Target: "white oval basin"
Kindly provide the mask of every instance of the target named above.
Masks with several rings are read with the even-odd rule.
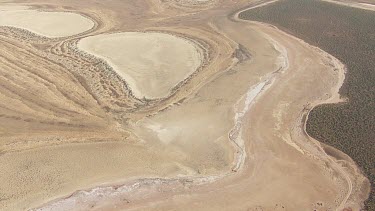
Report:
[[[163,33],[159,33],[125,32],[126,33],[106,34],[98,35],[85,38],[79,41],[78,48],[107,61],[121,77],[123,77],[136,97],[141,98],[145,97],[150,99],[166,97],[170,93],[172,88],[191,74],[201,65],[202,55],[202,51],[191,41],[171,35]]]
[[[73,35],[81,33],[90,29],[94,26],[94,22],[91,20],[81,15],[73,13],[67,12],[43,12],[34,10],[30,10],[20,9],[20,7],[14,7],[14,9],[11,7],[3,7],[3,9],[0,8],[0,26],[8,26],[20,28],[25,29],[40,35],[52,38],[64,37]]]

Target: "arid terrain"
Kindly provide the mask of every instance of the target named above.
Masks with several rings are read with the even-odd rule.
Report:
[[[337,4],[340,5],[352,7],[361,9],[370,10],[374,11],[375,9],[375,1],[371,0],[359,0],[355,1],[351,0],[322,0],[324,1]]]
[[[269,24],[237,18],[240,12],[270,4],[276,1],[240,0],[113,0],[109,1],[45,0],[13,0],[0,3],[0,182],[0,210],[360,210],[370,191],[370,183],[352,159],[342,152],[324,145],[306,134],[306,122],[310,111],[318,104],[344,102],[338,92],[344,82],[346,69],[344,63],[324,51]]]

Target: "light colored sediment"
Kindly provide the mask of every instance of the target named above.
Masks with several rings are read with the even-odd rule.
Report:
[[[35,210],[77,210],[90,209],[93,205],[97,209],[102,206],[107,206],[107,203],[122,201],[126,197],[130,195],[137,195],[142,194],[142,190],[146,191],[146,193],[149,189],[151,194],[154,189],[165,186],[172,187],[176,185],[178,189],[184,182],[188,185],[200,185],[214,182],[224,178],[230,176],[240,170],[244,163],[246,156],[244,149],[244,143],[241,136],[243,128],[242,127],[244,116],[254,102],[256,97],[260,94],[260,92],[265,90],[266,86],[270,86],[270,78],[268,81],[264,81],[250,88],[246,94],[240,99],[235,108],[235,124],[229,134],[229,138],[236,146],[237,152],[238,154],[232,169],[228,172],[223,174],[206,176],[201,176],[197,175],[193,176],[179,175],[178,177],[166,178],[148,178],[140,179],[123,184],[118,184],[114,186],[100,186],[93,189],[79,191],[63,199],[58,199],[53,202]],[[98,202],[98,197],[100,197],[102,202]]]
[[[286,209],[290,210],[335,209],[350,206],[356,209],[363,200],[358,191],[364,180],[352,161],[340,162],[326,154],[318,142],[310,139],[304,132],[304,118],[311,105],[328,100],[336,92],[343,75],[341,63],[319,50],[271,26],[231,19],[225,16],[246,5],[249,1],[223,2],[212,1],[209,7],[193,6],[185,9],[183,3],[171,8],[172,0],[164,4],[160,1],[143,2],[111,1],[98,5],[75,1],[48,0],[49,10],[62,5],[95,16],[99,27],[92,34],[103,32],[107,35],[120,31],[163,31],[196,40],[206,52],[201,70],[194,73],[174,89],[174,94],[165,99],[152,100],[136,99],[129,94],[127,85],[105,63],[76,51],[78,39],[72,39],[54,43],[42,42],[37,45],[25,45],[28,41],[19,40],[12,31],[1,29],[0,70],[1,82],[0,118],[8,122],[0,121],[0,180],[8,182],[0,184],[0,207],[4,210],[22,210],[39,207],[43,210],[122,210],[258,210]]]
[[[295,40],[261,25],[252,25],[256,30],[267,30],[268,35],[258,34],[259,38],[263,36],[263,40],[273,48],[280,40],[287,44],[290,65],[289,70],[283,70],[275,76],[276,80],[269,90],[262,96],[247,115],[252,115],[249,122],[245,124],[247,137],[255,137],[251,139],[244,139],[243,145],[247,153],[247,158],[241,170],[217,181],[214,177],[208,176],[205,183],[201,183],[202,177],[188,177],[164,179],[158,178],[138,181],[122,186],[115,190],[111,187],[97,188],[93,190],[79,192],[64,200],[59,200],[40,210],[53,210],[58,208],[69,209],[87,209],[90,205],[97,209],[157,209],[164,210],[173,208],[184,209],[212,210],[223,209],[238,209],[274,206],[287,207],[294,210],[302,209],[307,204],[313,208],[319,207],[318,203],[322,203],[324,208],[330,208],[340,206],[333,201],[341,202],[345,198],[346,191],[345,180],[338,175],[333,179],[331,174],[325,175],[323,169],[314,163],[318,161],[305,156],[296,149],[296,145],[303,148],[304,152],[318,157],[328,162],[330,158],[323,156],[324,152],[313,148],[309,149],[303,147],[308,139],[301,137],[297,139],[284,130],[292,125],[298,118],[300,114],[291,112],[291,109],[303,109],[303,104],[290,104],[287,99],[294,99],[296,93],[306,93],[299,91],[286,95],[282,94],[292,85],[298,85],[301,78],[310,78],[317,72],[304,72],[313,70],[317,71],[321,68],[322,73],[331,68],[322,69],[324,57],[322,63],[314,65],[310,62],[306,64],[300,63],[296,58],[304,59],[309,58],[313,61],[320,57],[320,53],[312,51],[308,46],[294,44]],[[284,129],[275,129],[275,132],[269,133],[270,129],[275,124],[273,112],[263,112],[272,108],[280,110],[278,104],[279,98],[284,98],[282,110],[283,116],[278,118],[279,127]],[[284,199],[284,190],[293,188],[308,190],[310,197],[293,195],[293,202]],[[247,108],[246,101],[251,99],[264,85],[263,81],[247,92],[243,107]],[[175,112],[169,111],[175,114],[164,118],[159,116],[161,120],[166,119],[173,122],[173,126],[180,125],[170,118],[181,118]],[[290,159],[293,160],[294,166],[285,165],[281,168],[276,167]],[[325,83],[329,83],[336,76],[325,73]],[[310,98],[319,91],[312,92],[313,83],[304,89],[310,89]],[[280,56],[274,56],[274,63],[287,64],[280,61]],[[271,192],[267,191],[270,184],[278,186]],[[278,182],[270,183],[270,176],[278,178]],[[289,79],[287,84],[279,78],[296,78],[295,80]],[[202,120],[189,125],[196,130],[202,126],[193,127]],[[230,196],[230,204],[224,200],[222,196]],[[99,193],[104,193],[100,201],[96,201]],[[285,121],[291,114],[296,120]],[[243,118],[241,108],[236,118]],[[331,161],[331,168],[337,168],[335,163]],[[206,203],[193,203],[198,200],[204,200]],[[184,181],[189,187],[187,192],[184,187]],[[182,122],[187,122],[187,118],[193,117],[189,114]],[[295,172],[286,176],[284,172]],[[297,180],[301,177],[308,177],[304,180]],[[183,134],[179,137],[190,136],[187,134]],[[161,190],[163,194],[158,194],[157,190]],[[127,203],[120,203],[125,198]],[[334,195],[328,193],[335,190]],[[284,143],[285,138],[291,139]],[[257,55],[252,60],[257,61]],[[147,197],[141,196],[147,192]],[[313,80],[315,86],[318,81]],[[173,194],[173,201],[169,198]],[[307,176],[314,173],[313,177]],[[272,40],[267,36],[273,36]],[[284,86],[284,90],[278,90]],[[266,94],[270,92],[278,94]],[[171,125],[165,128],[173,128]],[[318,185],[324,182],[324,186]],[[195,120],[194,116],[190,121]],[[275,49],[283,49],[279,47]]]
[[[54,38],[69,36],[81,33],[86,31],[94,27],[94,22],[89,19],[78,14],[73,13],[61,12],[48,12],[33,10],[26,10],[22,7],[16,7],[8,6],[6,7],[1,7],[0,18],[0,26],[8,26],[20,28],[28,30],[39,35]]]
[[[168,96],[171,92],[172,88],[182,81],[198,69],[202,62],[203,52],[196,44],[188,40],[171,35],[162,33],[150,32],[146,33],[138,32],[124,32],[126,33],[106,34],[97,35],[85,38],[79,41],[78,48],[105,60],[112,66],[115,70],[129,85],[134,95],[139,98],[160,98]]]
[[[261,150],[262,146],[268,148],[262,144],[266,139],[261,139],[256,147],[252,146],[250,157],[245,163],[244,172],[240,172],[239,175],[230,176],[217,183],[212,183],[216,178],[208,179],[209,185],[202,185],[200,177],[190,177],[178,179],[151,179],[123,185],[115,190],[110,187],[105,187],[77,193],[65,200],[60,200],[47,206],[40,210],[52,210],[60,207],[67,209],[78,209],[72,205],[85,209],[91,206],[97,209],[116,209],[120,208],[135,209],[158,209],[162,210],[174,208],[183,209],[214,210],[220,209],[238,209],[247,207],[260,208],[266,208],[271,205],[281,208],[298,209],[303,209],[308,203],[313,208],[324,207],[328,209],[335,207],[345,206],[347,193],[350,195],[350,187],[345,188],[346,177],[345,176],[346,172],[341,172],[343,175],[328,179],[334,175],[319,174],[318,178],[311,178],[306,181],[300,181],[293,180],[307,173],[309,162],[318,162],[305,157],[303,162],[299,165],[295,163],[298,174],[292,174],[284,178],[282,172],[291,170],[275,170],[275,165],[271,163],[279,161],[273,159],[267,160],[262,159],[267,153]],[[285,40],[288,47],[279,47],[274,39],[270,40],[269,35],[265,36],[267,41],[280,52],[284,52],[277,57],[274,57],[286,68],[291,61],[293,70],[288,70],[284,76],[281,73],[286,70],[280,69],[279,77],[289,77],[296,78],[302,77],[311,79],[313,75],[318,73],[310,70],[320,71],[324,72],[325,78],[324,83],[331,84],[330,77],[335,77],[335,73],[329,77],[327,72],[331,67],[322,68],[329,59],[305,44],[300,44],[296,46],[294,38],[289,38],[288,35],[283,35],[272,28],[260,25],[252,26],[257,29],[266,31],[279,41]],[[302,156],[306,153],[331,163],[329,168],[338,169],[342,169],[337,164],[326,155],[324,151],[316,148],[308,143],[303,143],[309,139],[305,137],[305,140],[297,134],[299,138],[295,139],[294,135],[286,133],[285,136],[281,131],[280,127],[285,124],[285,116],[292,115],[283,111],[290,111],[291,108],[303,109],[304,104],[294,105],[282,100],[283,106],[281,112],[284,117],[277,116],[278,121],[255,121],[260,126],[268,130],[273,127],[265,127],[260,125],[269,123],[272,124],[278,123],[278,127],[274,127],[280,133],[277,137],[282,140],[289,139],[286,143],[293,148],[282,149],[290,159],[294,160],[293,156],[300,157],[298,154],[292,153],[294,148],[297,152],[302,151]],[[312,201],[303,201],[307,199],[299,196],[293,196],[294,201],[292,203],[281,199],[284,194],[284,190],[291,188],[290,185],[298,187],[305,190],[308,189],[310,194],[315,192],[316,196],[310,196]],[[269,186],[269,178],[265,179],[266,175],[278,175],[278,179],[277,186],[286,185],[286,188],[279,187],[273,190],[272,196],[268,191],[254,190],[255,186],[265,187]],[[251,101],[257,92],[261,90],[265,82],[261,82],[252,89],[246,94],[245,107],[247,107],[246,101]],[[266,100],[262,99],[265,104],[255,104],[254,107],[258,107],[259,111],[254,112],[253,119],[263,110],[263,106],[267,105],[276,107],[272,104],[280,99]],[[313,65],[312,63],[304,64],[294,59],[299,58],[303,61],[310,57],[320,57],[322,63]],[[257,134],[261,135],[266,135],[265,131],[259,133],[259,127],[255,127],[251,131],[246,133],[253,137]],[[312,85],[304,89],[310,89],[310,97],[315,96],[312,88],[322,78],[316,77]],[[289,79],[287,84],[283,85],[284,81],[278,78],[277,82],[282,84],[276,88],[284,87],[288,89],[291,82],[298,79],[293,80]],[[282,90],[272,89],[272,85],[270,91],[280,93],[280,96],[276,95],[268,96],[272,98],[276,96],[284,98],[287,97],[282,94]],[[328,199],[325,197],[333,197],[328,193],[334,189],[338,189],[334,196],[337,199]],[[315,177],[321,171],[317,165],[311,165],[315,167],[313,171]],[[274,197],[284,202],[278,204],[277,201],[270,203],[270,196]],[[98,192],[105,193],[101,201],[96,201]],[[230,205],[220,196],[230,196]],[[189,191],[184,192],[184,180],[188,185]],[[256,182],[248,180],[249,175],[257,174],[256,178],[252,175],[251,179],[257,180]],[[239,112],[236,117],[241,119],[245,113]],[[173,125],[164,128],[171,129],[180,124],[173,123]],[[205,204],[193,203],[198,200],[204,200]],[[286,61],[286,55],[292,55],[289,62]],[[244,143],[248,150],[250,144],[248,141]],[[161,190],[163,194],[158,194],[153,190]],[[281,147],[280,142],[274,142],[277,147]],[[169,194],[174,195],[173,200],[169,199]],[[255,170],[257,166],[263,170],[259,171]],[[307,187],[312,187],[315,182],[315,190]],[[247,203],[244,204],[243,198],[247,198]],[[150,196],[142,197],[146,192]],[[295,96],[288,94],[292,100]],[[160,132],[160,126],[158,126],[156,131]],[[126,203],[119,202],[125,198]],[[261,154],[257,153],[258,149],[263,152]],[[280,106],[276,106],[277,110],[280,110]],[[193,186],[196,182],[200,186]],[[298,207],[298,200],[302,200]],[[284,161],[289,159],[283,156]],[[179,136],[184,138],[187,134]],[[298,120],[299,113],[295,118]],[[303,54],[308,51],[310,54]],[[311,58],[311,62],[316,60]],[[301,82],[296,82],[297,86]],[[156,127],[151,127],[154,131]],[[321,183],[326,184],[321,187]],[[280,190],[280,195],[276,193]],[[328,191],[325,195],[323,191]],[[237,204],[232,202],[237,200]],[[332,203],[332,201],[337,201],[337,203]],[[293,93],[296,95],[299,91]],[[258,162],[262,163],[260,167]],[[310,71],[308,75],[306,71]],[[169,116],[168,120],[172,120]],[[291,168],[285,166],[283,168]],[[194,195],[190,194],[194,191]],[[277,152],[275,150],[272,154]],[[266,163],[260,162],[261,160]],[[263,200],[267,201],[262,203]]]
[[[344,6],[352,7],[361,9],[375,11],[375,2],[373,2],[373,4],[368,3],[364,3],[356,1],[348,0],[321,0],[323,1],[333,3]]]

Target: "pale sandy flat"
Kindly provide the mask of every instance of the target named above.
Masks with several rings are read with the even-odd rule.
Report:
[[[94,22],[89,19],[78,14],[65,12],[44,12],[33,10],[20,10],[18,6],[16,10],[11,10],[12,7],[7,7],[6,10],[0,12],[0,26],[8,26],[20,28],[25,29],[40,35],[52,38],[62,37],[69,36],[81,33],[86,31],[90,29],[94,26]]]
[[[370,10],[375,11],[375,6],[374,4],[364,3],[359,2],[350,0],[322,0],[324,1],[337,4],[344,6],[352,7],[366,10]]]
[[[239,20],[228,15],[251,4],[255,7],[265,5],[270,1],[240,0],[208,0],[204,4],[194,0],[108,1],[83,1],[39,0],[29,2],[31,8],[42,8],[49,11],[75,11],[92,17],[97,26],[85,34],[85,38],[42,39],[36,38],[20,42],[19,38],[29,36],[23,31],[15,31],[0,26],[0,182],[0,210],[84,210],[301,210],[359,210],[362,202],[367,198],[366,180],[350,158],[343,156],[338,160],[325,152],[319,142],[307,136],[304,129],[305,117],[312,106],[322,102],[333,102],[344,78],[344,65],[331,56],[271,26]],[[115,71],[110,71],[100,60],[82,55],[82,50],[106,61]],[[121,78],[128,84],[137,99],[130,95]],[[143,98],[165,97],[151,101]]]
[[[183,80],[196,70],[201,65],[201,54],[199,49],[191,42],[181,38],[167,34],[161,33],[151,33],[125,32],[127,33],[105,34],[84,38],[79,42],[78,47],[87,52],[108,61],[118,74],[123,77],[130,87],[134,95],[139,98],[145,97],[148,98],[158,98],[167,96],[173,87]]]

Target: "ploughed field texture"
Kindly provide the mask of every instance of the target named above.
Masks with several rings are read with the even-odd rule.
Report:
[[[239,17],[245,19],[270,23],[302,39],[311,44],[321,48],[342,61],[347,66],[347,72],[344,84],[339,91],[342,97],[348,99],[345,103],[321,105],[311,111],[307,125],[307,132],[313,137],[344,152],[354,159],[371,181],[372,187],[375,185],[375,169],[374,165],[375,155],[375,42],[375,12],[342,6],[315,0],[282,0],[266,6],[242,12]],[[375,193],[373,188],[366,204],[366,210],[375,210]]]

